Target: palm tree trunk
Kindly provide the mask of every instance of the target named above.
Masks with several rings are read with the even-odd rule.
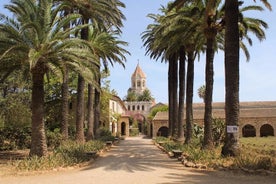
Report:
[[[76,121],[76,140],[83,143],[85,141],[84,130],[84,110],[85,112],[84,103],[85,105],[84,98],[85,100],[84,96],[85,82],[84,78],[80,75],[78,77],[77,100],[77,104]],[[81,39],[86,40],[87,40],[88,36],[88,28],[83,28],[81,31]],[[84,24],[87,22],[84,18],[82,23]]]
[[[87,140],[91,140],[94,139],[94,106],[93,108],[94,104],[94,89],[92,85],[90,84],[88,84],[88,115],[87,119],[88,123]]]
[[[178,115],[178,142],[184,143],[184,127],[183,129],[185,119],[184,115],[185,115],[184,103],[185,103],[185,82],[186,69],[185,64],[186,66],[185,59],[185,54],[184,47],[181,47],[180,51],[179,52],[179,90],[179,96]]]
[[[78,78],[77,96],[77,100],[76,117],[76,140],[79,142],[83,143],[85,141],[84,136],[84,97],[85,81],[83,77],[79,75]]]
[[[69,135],[68,134],[68,127],[69,107],[69,89],[68,82],[69,75],[67,66],[65,66],[64,71],[62,87],[62,106],[61,123],[61,133],[62,135],[64,140],[67,140]],[[66,16],[70,13],[70,9],[65,9],[64,14],[64,16]],[[63,28],[66,30],[70,29],[70,24],[68,24]]]
[[[187,79],[186,98],[186,131],[185,144],[189,144],[193,136],[193,96],[194,78],[194,56],[193,52],[188,52],[188,62],[187,75]]]
[[[226,24],[225,35],[225,77],[226,93],[225,102],[226,136],[224,145],[222,149],[222,155],[237,156],[239,153],[238,135],[239,117],[239,36],[238,19],[239,9],[238,0],[225,0],[225,20]],[[227,126],[235,126],[237,131],[227,132]]]
[[[95,98],[94,106],[95,104],[94,109],[94,133],[96,136],[96,133],[100,126],[100,92],[96,89],[94,90],[95,92],[94,100]]]
[[[173,111],[172,104],[173,100],[172,89],[171,91],[173,82],[172,74],[173,70],[172,72],[173,65],[172,58],[170,58],[168,64],[169,62],[168,67],[168,96],[169,110],[169,114],[168,119],[169,123],[168,127],[169,125],[169,134],[167,135],[172,136],[173,134],[173,118],[172,120],[173,115]]]
[[[68,138],[68,124],[69,108],[68,110],[69,104],[69,97],[68,76],[68,70],[69,69],[65,68],[65,72],[63,77],[62,90],[62,106],[61,123],[61,133],[63,137],[64,140],[67,140]]]
[[[39,156],[39,157],[48,155],[47,154],[47,148],[45,131],[45,127],[43,119],[44,117],[44,74],[43,70],[42,70],[37,67],[32,71],[32,78],[33,82],[32,91],[32,124],[31,143],[30,156]]]
[[[214,46],[214,37],[212,38],[208,37],[210,38],[207,38],[207,46],[206,59],[205,78],[206,87],[205,96],[205,104],[204,123],[204,135],[203,148],[210,149],[213,147],[212,128],[212,106],[213,86],[213,77],[214,73],[213,69],[214,51],[213,44]]]
[[[173,125],[172,134],[173,138],[177,138],[178,130],[178,96],[177,92],[178,86],[178,62],[176,57],[174,55],[172,63],[172,90],[172,112],[173,110],[172,115],[173,113],[172,120]]]

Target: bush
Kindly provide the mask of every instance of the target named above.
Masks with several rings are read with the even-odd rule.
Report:
[[[55,150],[52,154],[45,157],[37,157],[37,156],[26,158],[26,159],[13,162],[13,164],[16,168],[17,169],[23,171],[36,171],[47,170],[56,168],[61,167],[65,167],[74,165],[85,162],[85,161],[89,161],[91,157],[87,155],[88,152],[97,151],[98,151],[104,148],[105,144],[103,142],[99,141],[90,141],[83,144],[79,144],[78,142],[70,141],[66,141]]]
[[[97,140],[104,141],[104,142],[109,141],[114,141],[115,139],[115,138],[107,128],[102,127],[100,128],[96,131],[96,136],[95,136]]]
[[[5,127],[0,130],[0,150],[5,151],[3,150],[8,150],[23,149],[30,148],[31,140],[31,132],[29,127],[22,128],[12,127]]]
[[[54,131],[47,130],[46,133],[47,140],[47,144],[48,148],[54,149],[58,147],[58,145],[59,147],[63,139],[61,132],[60,134],[60,129],[56,128],[55,130],[54,128]]]
[[[225,136],[225,123],[222,119],[218,118],[213,118],[213,126],[212,128],[213,140],[216,146],[220,145],[223,140],[224,140]]]

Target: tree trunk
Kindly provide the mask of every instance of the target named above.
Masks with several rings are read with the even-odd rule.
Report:
[[[96,133],[100,126],[100,93],[97,89],[93,90],[95,91],[95,97],[94,95],[95,100],[94,107],[94,133],[96,136]]]
[[[187,73],[187,77],[186,100],[186,131],[185,144],[189,144],[193,136],[193,96],[194,78],[194,56],[193,52],[189,52],[188,55],[188,64]]]
[[[204,123],[204,135],[203,148],[210,149],[213,147],[212,128],[212,106],[213,86],[213,77],[214,73],[213,69],[214,51],[213,44],[214,46],[214,37],[208,37],[207,40],[207,46],[206,59],[205,78],[206,87],[205,96],[205,104]]]
[[[185,111],[184,107],[185,101],[185,81],[186,83],[185,77],[186,73],[186,69],[185,64],[186,66],[185,59],[185,54],[184,47],[181,47],[180,51],[179,52],[180,55],[179,60],[179,96],[178,115],[178,142],[184,143],[184,127],[183,129],[185,119],[184,114],[185,116]]]
[[[174,55],[172,63],[172,97],[172,115],[173,113],[172,120],[173,126],[172,130],[172,134],[173,138],[177,138],[178,130],[178,96],[177,92],[178,86],[178,62],[176,57]]]
[[[76,140],[79,142],[83,143],[85,141],[84,136],[84,96],[85,82],[83,77],[79,75],[78,78],[77,96],[77,100],[76,115]]]
[[[61,123],[61,133],[63,137],[64,140],[67,140],[69,135],[68,134],[68,126],[69,108],[69,88],[68,84],[69,72],[67,66],[65,66],[64,71],[62,87],[62,106]],[[64,17],[66,17],[70,12],[70,10],[69,9],[65,9],[64,13]],[[66,30],[70,29],[70,24],[68,23],[65,27],[64,25],[64,30]]]
[[[173,134],[173,118],[172,120],[173,114],[173,109],[172,104],[173,100],[172,89],[171,91],[173,82],[172,74],[173,70],[172,72],[173,65],[172,58],[170,58],[168,64],[169,62],[168,67],[168,96],[169,110],[168,108],[169,112],[168,118],[169,124],[169,134],[167,135],[172,136]]]
[[[68,126],[69,106],[69,97],[68,76],[68,70],[69,69],[65,68],[65,72],[63,77],[62,90],[62,106],[61,123],[61,133],[63,137],[64,140],[67,140],[68,138]]]
[[[239,150],[238,137],[239,115],[239,34],[238,21],[239,9],[238,0],[226,0],[225,7],[225,20],[226,24],[225,35],[225,77],[226,93],[225,102],[226,136],[224,145],[222,149],[222,155],[235,156],[239,155],[240,149]],[[234,126],[237,130],[232,132],[227,132],[227,126]]]
[[[84,104],[85,104],[84,99],[85,94],[84,93],[85,86],[85,82],[84,78],[80,75],[78,76],[78,80],[77,99],[77,103],[76,122],[76,140],[83,143],[85,141],[84,130],[84,119],[85,121],[84,114],[85,114],[84,111],[85,111]],[[86,40],[88,39],[88,28],[86,27],[81,30],[81,39]],[[86,24],[88,21],[88,20],[84,18],[82,24]]]
[[[43,119],[44,117],[44,74],[43,70],[38,67],[36,67],[32,72],[32,78],[33,82],[32,91],[32,106],[31,104],[32,110],[32,124],[31,143],[30,156],[37,156],[41,157],[47,155],[47,148],[45,131],[45,127]]]
[[[88,115],[87,119],[88,123],[87,140],[91,140],[94,139],[94,102],[93,104],[94,100],[94,89],[92,85],[90,84],[88,84]]]

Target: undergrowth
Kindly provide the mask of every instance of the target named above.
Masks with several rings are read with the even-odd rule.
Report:
[[[216,168],[220,167],[227,168],[243,168],[251,170],[261,170],[259,169],[265,170],[276,171],[276,165],[275,150],[274,152],[275,147],[269,147],[272,149],[265,149],[261,146],[254,145],[253,148],[251,144],[245,143],[241,144],[241,154],[236,157],[221,157],[221,145],[217,146],[211,150],[206,150],[201,148],[201,143],[199,139],[195,139],[188,145],[178,143],[173,141],[168,138],[161,137],[157,137],[155,140],[156,143],[162,142],[162,146],[167,152],[171,152],[173,150],[182,150],[185,158],[192,162],[204,164],[212,168]]]
[[[80,144],[74,141],[69,141],[65,142],[62,144],[50,154],[48,156],[42,157],[33,156],[25,159],[12,162],[12,165],[17,169],[15,170],[26,171],[32,171],[51,170],[55,168],[66,167],[71,166],[82,163],[86,161],[88,161],[92,158],[87,153],[89,152],[98,151],[104,148],[105,145],[104,142],[95,140],[96,141],[90,141],[83,144]]]

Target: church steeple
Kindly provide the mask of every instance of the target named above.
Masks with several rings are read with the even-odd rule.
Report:
[[[134,72],[132,75],[131,80],[132,84],[131,85],[132,92],[133,91],[138,94],[142,94],[143,92],[146,88],[146,76],[144,72],[142,70],[139,65],[139,63],[138,63]]]

